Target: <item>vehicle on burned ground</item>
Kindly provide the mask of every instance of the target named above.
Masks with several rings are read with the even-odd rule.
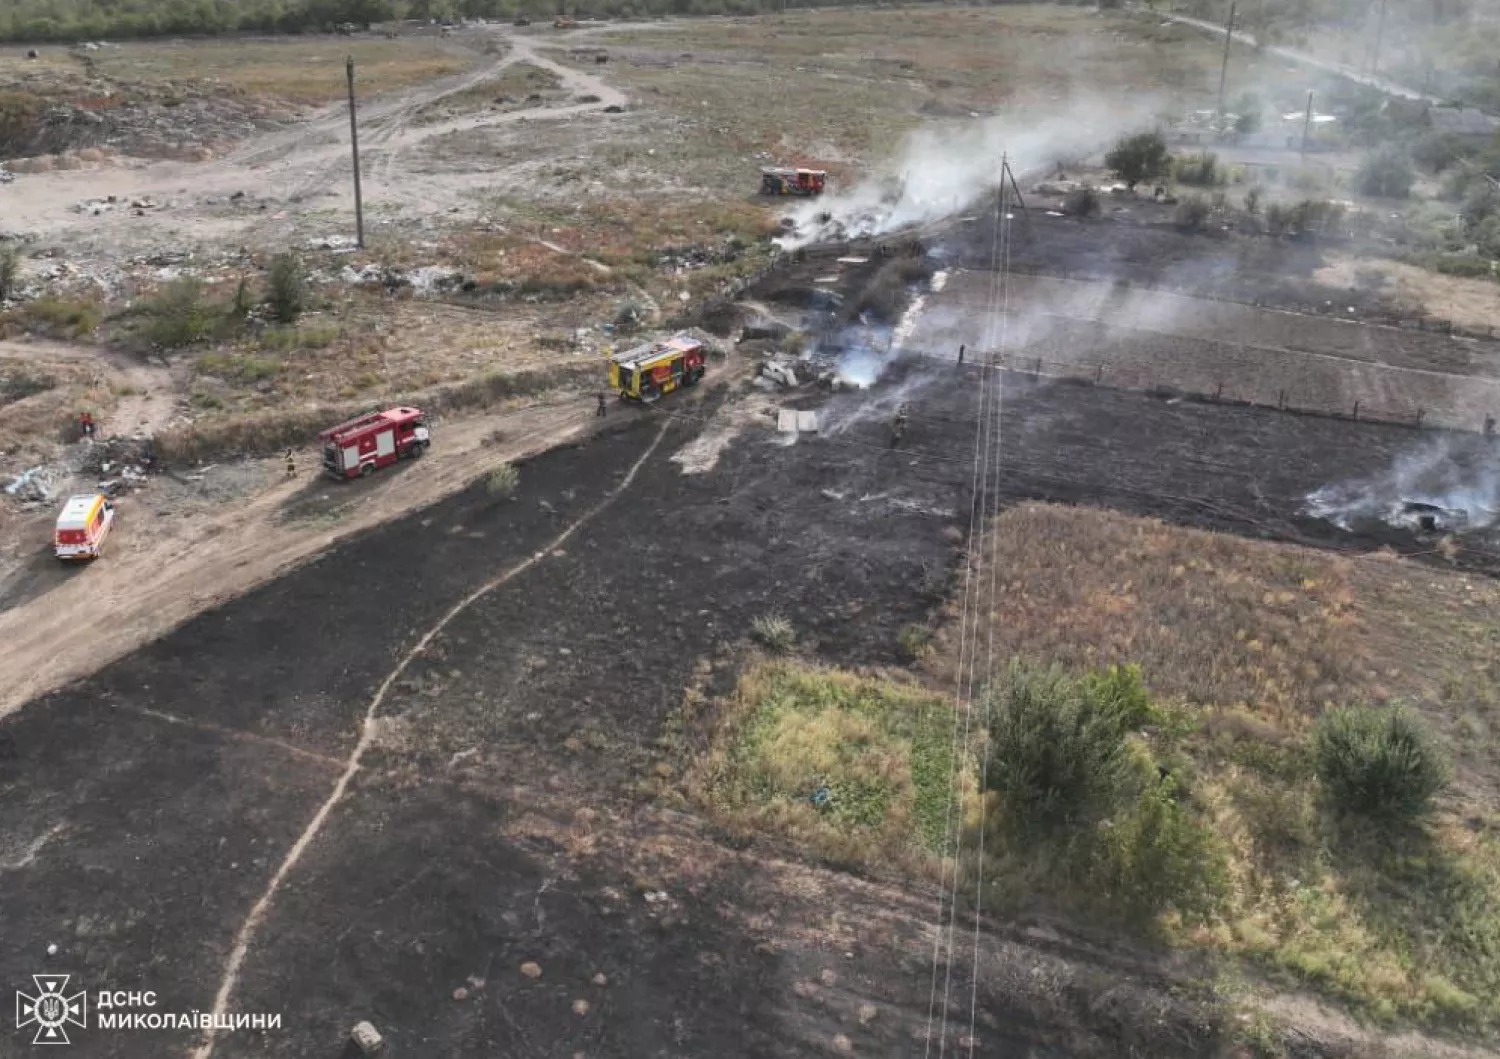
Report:
[[[663,342],[647,343],[615,354],[610,358],[609,373],[610,387],[624,399],[650,403],[678,389],[695,385],[706,372],[704,347],[701,342],[685,335],[679,335]]]

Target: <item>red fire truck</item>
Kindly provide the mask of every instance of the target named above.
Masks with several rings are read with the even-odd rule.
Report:
[[[319,438],[323,446],[325,470],[333,477],[343,479],[367,475],[402,458],[419,458],[430,444],[430,433],[422,410],[410,407],[397,407],[364,415],[321,432]]]

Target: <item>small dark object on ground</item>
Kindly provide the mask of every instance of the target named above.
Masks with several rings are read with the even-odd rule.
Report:
[[[25,57],[30,60],[34,60],[39,58],[39,52],[35,49],[29,49]]]
[[[604,113],[622,113],[624,108],[619,105],[609,105],[604,108]]]
[[[596,64],[604,64],[608,62],[608,55],[602,53],[595,56],[595,60]]]

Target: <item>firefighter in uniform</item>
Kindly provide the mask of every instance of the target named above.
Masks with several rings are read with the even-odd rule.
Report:
[[[891,448],[896,448],[905,439],[908,423],[908,405],[903,402],[898,408],[892,427]]]
[[[605,391],[599,391],[597,394],[597,402],[596,417],[605,417],[607,413],[607,400]]]
[[[286,477],[289,479],[296,477],[296,472],[294,450],[288,449],[285,454],[285,467]]]
[[[82,435],[87,438],[94,438],[96,427],[94,419],[89,411],[83,411],[79,418]]]

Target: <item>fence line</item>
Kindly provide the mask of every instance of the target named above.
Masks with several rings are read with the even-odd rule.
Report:
[[[1179,398],[1237,407],[1267,408],[1297,414],[1422,429],[1441,429],[1492,434],[1496,423],[1490,417],[1468,426],[1423,405],[1384,406],[1359,399],[1336,407],[1328,403],[1302,403],[1291,386],[1277,386],[1274,396],[1251,387],[1217,384],[1213,390],[1194,389],[1161,382],[1151,370],[1122,370],[1107,360],[1084,362],[1055,360],[1000,351],[966,350],[964,365],[993,366],[1017,374],[1144,393],[1166,398]],[[938,352],[902,347],[900,354],[954,362],[955,352]]]

